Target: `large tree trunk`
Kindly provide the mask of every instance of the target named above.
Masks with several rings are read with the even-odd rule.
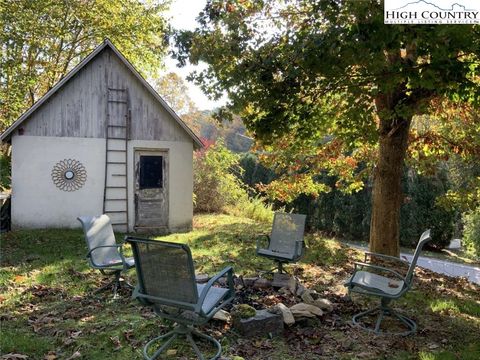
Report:
[[[400,212],[400,208],[403,201],[403,195],[401,183],[405,156],[408,144],[408,138],[411,119],[399,119],[393,120],[390,118],[380,120],[379,156],[374,173],[374,179],[372,201],[372,213],[370,231],[370,251],[395,256],[399,256]],[[377,99],[377,108],[384,109],[393,105],[389,100],[385,103],[384,99]]]

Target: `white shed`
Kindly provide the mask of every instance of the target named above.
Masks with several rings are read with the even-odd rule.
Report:
[[[118,231],[177,232],[191,229],[193,209],[192,197],[193,187],[192,163],[194,150],[203,146],[201,141],[153,89],[111,42],[106,40],[60,81],[0,136],[1,141],[12,142],[12,228],[53,228],[78,227],[77,216],[105,214],[109,216]]]

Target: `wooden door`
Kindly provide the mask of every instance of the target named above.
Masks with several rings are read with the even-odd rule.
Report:
[[[140,231],[153,231],[166,232],[168,229],[168,215],[169,211],[168,202],[168,151],[136,150],[135,153],[135,230]]]

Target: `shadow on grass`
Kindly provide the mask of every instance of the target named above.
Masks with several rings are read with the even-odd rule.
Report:
[[[79,230],[52,229],[50,230],[24,230],[12,231],[2,235],[1,247],[2,253],[2,266],[12,266],[27,265],[31,268],[35,268],[38,264],[42,266],[64,260],[77,260],[86,256],[86,247],[83,233]]]
[[[246,224],[240,221],[227,224],[217,224],[209,233],[197,232],[186,234],[179,234],[155,237],[160,240],[182,242],[186,243],[191,247],[196,266],[198,271],[211,273],[221,270],[224,266],[232,265],[239,275],[257,275],[259,270],[268,270],[274,266],[272,261],[256,255],[256,241],[263,238],[261,234],[269,233],[270,225]],[[305,256],[298,263],[319,266],[329,266],[348,261],[348,255],[343,247],[332,241],[328,241],[316,235],[307,235],[306,240],[308,246],[305,252]]]
[[[107,292],[97,295],[93,295],[89,292],[85,292],[81,295],[71,295],[67,289],[36,284],[25,289],[11,311],[15,316],[2,315],[2,336],[0,340],[0,349],[2,353],[15,353],[26,354],[34,359],[45,359],[49,352],[55,354],[55,359],[68,358],[78,351],[84,358],[93,359],[101,359],[108,358],[110,354],[117,354],[116,359],[141,358],[140,347],[153,334],[161,330],[164,325],[147,309],[142,308],[138,302],[130,299],[131,293],[126,290],[122,291],[119,299],[113,301],[113,293]],[[2,306],[3,310],[7,307]]]
[[[0,343],[0,353],[24,353],[35,359],[43,359],[48,352],[54,352],[58,358],[68,358],[77,351],[85,358],[92,359],[114,358],[123,359],[141,358],[141,348],[147,340],[167,330],[165,323],[153,316],[150,310],[142,307],[125,292],[119,301],[111,301],[111,292],[102,293],[98,298],[91,295],[91,291],[98,287],[103,278],[100,273],[90,270],[85,259],[86,247],[81,230],[37,230],[11,233],[2,237],[2,262],[0,295],[6,298],[0,305],[2,328]],[[326,314],[313,325],[294,325],[286,330],[284,336],[277,339],[243,339],[222,324],[210,324],[207,329],[223,336],[222,342],[229,344],[225,352],[226,357],[241,353],[242,349],[255,348],[255,353],[248,359],[306,359],[355,358],[359,354],[368,359],[477,359],[480,348],[478,337],[480,322],[478,288],[459,281],[421,271],[415,280],[415,288],[404,298],[392,305],[418,322],[420,331],[416,336],[407,338],[376,337],[349,326],[352,314],[378,302],[364,297],[353,303],[346,301],[333,290],[336,285],[341,287],[342,277],[350,273],[352,261],[359,256],[358,252],[315,234],[310,234],[305,237],[308,248],[298,267],[302,269],[301,278],[311,286],[321,285],[318,290],[334,303],[334,313]],[[270,231],[270,225],[259,225],[245,220],[219,216],[196,217],[200,224],[193,232],[159,237],[164,240],[182,242],[191,246],[198,272],[214,273],[230,263],[238,275],[256,274],[257,270],[273,268],[272,262],[255,255],[255,246],[260,234]],[[133,279],[136,274],[132,270],[128,276]]]

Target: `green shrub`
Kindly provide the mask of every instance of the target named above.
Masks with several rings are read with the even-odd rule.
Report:
[[[275,179],[275,173],[260,163],[256,155],[252,153],[246,153],[241,156],[239,164],[243,168],[241,179],[245,184],[253,189],[257,184],[262,183],[267,184]]]
[[[194,156],[194,181],[193,188],[195,195],[195,211],[200,212],[221,212],[227,206],[235,205],[239,198],[243,196],[245,192],[239,179],[235,174],[241,171],[238,162],[239,157],[227,149],[221,141],[204,150],[196,152]]]
[[[448,246],[453,236],[456,214],[454,210],[443,207],[437,204],[437,199],[444,194],[445,194],[449,187],[449,183],[445,169],[439,169],[434,176],[421,176],[410,170],[406,172],[403,183],[405,196],[401,211],[401,220],[400,243],[405,246],[415,246],[421,233],[427,229],[432,229],[432,241],[428,244],[437,248],[443,248]]]
[[[239,164],[240,157],[229,150],[225,147],[222,141],[220,141],[206,149],[195,153],[194,158],[194,208],[195,212],[225,212],[234,215],[250,218],[257,221],[268,222],[273,219],[272,205],[266,205],[261,197],[255,194],[254,190],[249,188],[242,182],[241,178],[243,171]]]
[[[477,207],[476,209],[468,213],[464,214],[463,218],[464,226],[463,242],[468,252],[480,257],[480,207]]]
[[[11,188],[11,159],[4,151],[0,151],[0,191],[3,191]]]

